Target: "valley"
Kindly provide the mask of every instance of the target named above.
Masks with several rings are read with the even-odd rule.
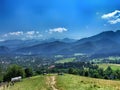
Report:
[[[105,89],[114,90],[120,90],[119,84],[120,76],[120,58],[119,45],[120,43],[118,39],[120,34],[119,35],[119,30],[115,32],[111,31],[103,32],[94,36],[78,40],[65,39],[61,40],[55,39],[48,41],[50,40],[41,41],[35,40],[23,41],[19,40],[1,41],[0,44],[0,82],[9,82],[12,77],[16,77],[17,76],[22,75],[23,79],[23,81],[21,82],[15,83],[15,85],[11,87],[11,86],[6,89],[10,90],[14,90],[18,89],[21,90],[25,90],[29,88],[29,90],[74,90],[87,90],[107,90]],[[24,84],[26,84],[26,87],[23,87]],[[112,39],[111,36],[115,36]],[[14,75],[13,72],[17,72]],[[32,86],[31,83],[35,83]]]
[[[0,90],[120,90],[120,0],[59,0],[0,0]]]

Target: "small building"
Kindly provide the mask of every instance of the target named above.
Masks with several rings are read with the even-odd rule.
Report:
[[[11,78],[11,82],[20,82],[22,78],[23,77],[19,76],[17,77]]]
[[[58,75],[64,75],[64,73],[60,72],[58,72]]]
[[[43,72],[43,75],[47,75],[47,73],[45,72]]]
[[[52,65],[48,67],[48,69],[52,69],[55,68],[55,65]]]

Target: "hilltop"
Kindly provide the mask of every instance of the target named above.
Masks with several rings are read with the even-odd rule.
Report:
[[[105,80],[101,79],[97,79],[86,77],[79,76],[66,74],[61,76],[59,76],[54,74],[52,75],[44,75],[43,77],[43,75],[31,77],[31,78],[24,79],[20,82],[14,84],[16,85],[12,86],[11,86],[4,90],[27,90],[25,89],[29,90],[27,89],[32,90],[74,90],[72,89],[77,90],[107,90],[105,89],[112,90],[120,90],[120,83],[119,81]],[[0,90],[2,90],[1,88]]]

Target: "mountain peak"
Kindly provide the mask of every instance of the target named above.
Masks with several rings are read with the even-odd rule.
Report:
[[[99,34],[112,34],[116,32],[113,31],[105,31],[101,33]]]
[[[118,33],[120,33],[120,30],[115,31]]]

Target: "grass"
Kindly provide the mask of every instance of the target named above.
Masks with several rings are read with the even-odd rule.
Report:
[[[116,56],[111,56],[109,57],[103,58],[99,58],[93,59],[90,61],[97,63],[99,63],[105,60],[105,59],[109,61],[117,61],[115,60],[120,61],[120,57]]]
[[[57,63],[65,63],[72,62],[77,58],[67,58],[54,62]]]
[[[0,75],[0,83],[2,81],[3,77],[4,76]]]
[[[112,57],[113,56],[106,58],[113,61],[116,60],[120,60],[120,57],[114,57],[116,56]]]
[[[25,79],[23,79],[23,81],[17,83],[16,82],[14,86],[13,86],[7,87],[9,88],[5,90],[51,90],[49,86],[47,85],[46,80],[46,76],[44,76],[40,75],[42,76],[37,76]]]
[[[66,75],[62,76],[57,76],[57,86],[59,90],[120,90],[120,82],[119,81],[105,80],[101,79],[97,79],[85,77],[72,75]]]
[[[120,64],[98,64],[100,68],[103,68],[104,70],[109,66],[114,70],[120,69]]]
[[[49,77],[52,76],[55,76],[56,77],[55,82],[56,80],[55,87],[59,90],[120,90],[120,81],[107,80],[101,79],[97,79],[93,78],[85,77],[74,75],[67,74],[60,76],[53,74],[49,75],[51,76],[48,75],[43,76],[43,75],[31,77],[31,78],[24,79],[20,82],[15,83],[15,85],[14,86],[10,86],[6,89],[0,89],[1,90],[52,90],[50,84],[48,83],[52,81],[49,81]]]

